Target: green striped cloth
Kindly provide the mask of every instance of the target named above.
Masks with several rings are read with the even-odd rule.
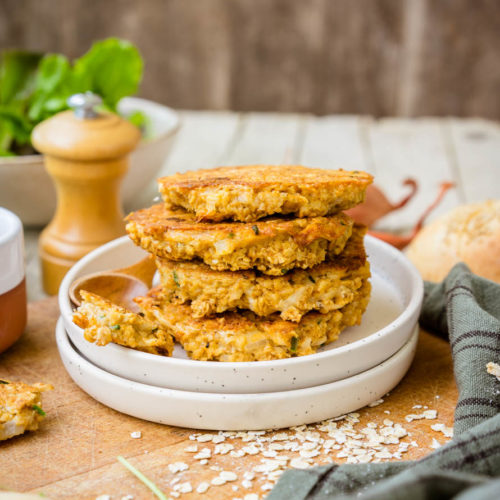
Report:
[[[459,391],[459,398],[455,412],[454,439],[419,461],[331,465],[302,470],[287,470],[270,494],[267,500],[327,500],[389,500],[393,499],[410,500],[430,499],[487,500],[500,499],[500,382],[485,370],[489,361],[499,362],[500,354],[500,285],[476,276],[463,264],[457,264],[441,284],[425,283],[424,303],[420,321],[423,327],[449,339],[454,362],[454,371]]]

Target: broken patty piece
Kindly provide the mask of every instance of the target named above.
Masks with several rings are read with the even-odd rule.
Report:
[[[365,281],[362,287],[356,291],[354,300],[343,308],[323,314],[315,312],[308,313],[297,323],[283,320],[277,314],[266,317],[260,317],[249,311],[227,312],[210,318],[194,318],[191,309],[188,305],[177,305],[161,302],[158,288],[153,290],[147,296],[134,299],[142,309],[155,316],[157,321],[165,330],[170,332],[182,346],[191,358],[196,360],[231,361],[260,361],[287,358],[315,353],[320,347],[336,340],[343,329],[359,323],[368,303],[370,294],[370,283]]]
[[[42,407],[42,400],[41,393],[54,388],[50,384],[37,383],[33,385],[28,385],[21,382],[13,382],[9,380],[0,379],[0,440],[5,440],[18,435],[22,434],[27,431],[37,430],[40,423],[46,415]]]
[[[352,232],[353,220],[343,213],[326,217],[317,217],[297,219],[285,217],[274,217],[251,223],[231,222],[217,223],[199,222],[192,213],[167,211],[162,203],[133,213],[128,216],[126,229],[134,243],[159,257],[177,261],[201,260],[213,270],[244,270],[254,268],[266,274],[279,276],[294,268],[309,268],[342,251]]]
[[[298,322],[304,315],[313,310],[325,313],[341,308],[353,300],[356,292],[370,275],[370,270],[363,243],[364,227],[355,226],[351,237],[340,255],[306,270],[298,269],[292,270],[282,276],[268,276],[252,270],[244,271],[214,271],[201,262],[179,262],[158,258],[157,264],[162,286],[160,293],[163,300],[178,304],[189,303],[194,317],[199,318],[236,309],[247,309],[260,316],[267,316],[279,312],[282,319]]]
[[[81,289],[80,294],[83,300],[81,305],[75,312],[73,316],[74,323],[84,329],[84,336],[87,341],[94,342],[98,345],[103,346],[111,342],[145,352],[167,356],[171,356],[173,349],[173,340],[171,335],[163,330],[155,321],[154,317],[147,312],[135,313],[115,304],[104,298]]]
[[[359,171],[329,170],[293,165],[251,165],[236,167],[223,167],[212,169],[193,171],[161,178],[158,181],[160,191],[168,209],[182,208],[196,215],[198,220],[213,221],[231,220],[249,222],[268,216],[278,214],[292,214],[296,217],[312,217],[329,215],[351,208],[364,201],[366,187],[374,181],[370,174]]]

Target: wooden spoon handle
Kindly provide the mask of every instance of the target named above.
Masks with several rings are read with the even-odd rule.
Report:
[[[151,255],[149,255],[143,259],[135,264],[121,269],[117,269],[112,271],[113,273],[124,274],[132,276],[142,281],[150,288],[151,288],[154,275],[157,270],[154,257]]]

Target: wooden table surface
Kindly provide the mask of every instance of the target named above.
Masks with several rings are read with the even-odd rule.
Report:
[[[282,431],[270,432],[258,437],[258,443],[243,436],[226,437],[222,443],[191,440],[196,431],[156,424],[121,414],[95,401],[73,383],[60,361],[55,344],[54,327],[59,313],[55,297],[30,304],[28,329],[20,341],[0,357],[0,377],[31,382],[42,380],[53,384],[55,389],[44,394],[44,408],[48,414],[38,431],[11,439],[0,444],[0,489],[43,493],[51,499],[95,499],[101,495],[108,495],[115,500],[132,494],[135,499],[150,499],[154,496],[116,460],[116,456],[122,455],[157,484],[165,494],[174,497],[176,484],[190,483],[193,492],[181,494],[183,500],[198,498],[224,499],[243,498],[251,492],[263,499],[273,482],[258,468],[281,457],[287,457],[286,466],[293,466],[292,459],[300,457],[298,451],[276,451],[276,457],[259,453],[236,457],[231,453],[250,445],[267,451],[271,442],[284,444]],[[358,433],[375,423],[380,428],[391,424],[386,419],[403,427],[409,433],[398,441],[405,444],[391,444],[385,447],[392,453],[403,447],[401,459],[416,459],[430,453],[435,439],[440,445],[449,440],[441,433],[430,428],[437,423],[451,427],[457,395],[448,343],[421,331],[416,358],[410,370],[403,380],[380,405],[359,410],[359,423],[353,424]],[[343,462],[347,459],[338,456],[340,448],[328,448],[320,443],[318,455],[310,459],[311,464],[324,464],[330,461]],[[195,492],[201,482],[211,482],[222,470],[236,473],[237,479],[220,486],[213,485],[202,495]],[[211,457],[205,465],[185,448],[192,446],[211,449]],[[436,418],[407,421],[407,415],[422,415],[426,409],[437,411]],[[301,432],[302,440],[310,441],[319,427],[311,424]],[[168,466],[180,461],[189,467],[186,471],[172,472]],[[244,485],[244,474],[252,471],[256,475],[248,489]],[[231,452],[217,453],[217,445],[233,445]],[[318,437],[326,441],[333,438],[326,432],[319,432]],[[141,438],[133,439],[131,433],[141,431]],[[221,435],[200,430],[199,434]]]
[[[375,175],[375,182],[395,201],[406,193],[401,181],[408,177],[415,177],[421,186],[417,196],[401,211],[382,220],[378,228],[402,232],[410,227],[435,196],[442,181],[454,181],[457,187],[448,193],[432,218],[462,203],[500,197],[500,126],[496,123],[482,120],[428,119],[395,119],[375,120],[369,117],[341,116],[314,117],[306,115],[214,112],[181,112],[183,125],[159,175],[215,165],[262,163],[301,163],[312,166],[366,170]],[[93,498],[109,494],[113,499],[133,495],[135,499],[153,497],[140,483],[116,461],[116,456],[122,454],[149,476],[168,494],[175,494],[173,481],[180,475],[180,483],[189,482],[194,490],[204,479],[210,481],[220,473],[209,466],[237,472],[238,480],[221,486],[211,486],[203,496],[210,498],[243,498],[252,491],[263,499],[270,484],[263,474],[257,473],[250,489],[242,487],[243,474],[262,462],[262,454],[233,457],[230,453],[214,455],[205,467],[184,449],[191,444],[193,431],[154,424],[120,414],[95,402],[73,384],[64,370],[55,349],[54,327],[58,312],[55,299],[31,303],[28,331],[20,342],[0,358],[0,372],[2,376],[29,381],[44,380],[54,384],[57,389],[45,396],[48,417],[39,431],[0,444],[0,487],[25,491],[42,491],[52,498]],[[357,430],[372,421],[380,425],[386,417],[402,425],[412,434],[401,439],[409,448],[402,458],[418,458],[432,451],[433,439],[443,444],[448,438],[429,427],[437,422],[451,426],[456,396],[448,345],[423,332],[415,362],[405,379],[379,407],[361,409]],[[40,230],[25,230],[28,286],[30,301],[42,299],[36,245]],[[438,410],[438,419],[406,422],[407,414],[422,412],[413,405]],[[156,187],[153,181],[149,190],[138,197],[135,208],[149,205],[156,196]],[[312,462],[343,461],[335,452],[323,450]],[[188,464],[189,470],[173,473],[167,466],[178,461]],[[247,444],[240,438],[227,438],[237,451]],[[197,498],[202,496],[194,492],[181,494],[181,498]],[[214,452],[216,444],[198,443],[199,448],[208,447]],[[142,431],[141,439],[132,439],[130,433]]]

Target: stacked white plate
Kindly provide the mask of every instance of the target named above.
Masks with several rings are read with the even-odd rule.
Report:
[[[275,361],[222,363],[190,360],[180,346],[176,348],[172,357],[164,357],[141,352],[113,344],[101,348],[84,340],[83,331],[72,322],[72,309],[68,294],[69,285],[76,279],[89,273],[128,266],[140,260],[146,254],[126,237],[115,240],[88,254],[71,269],[61,285],[59,298],[61,317],[57,326],[56,337],[61,358],[70,376],[87,393],[102,403],[121,412],[151,421],[190,428],[222,430],[248,430],[278,428],[309,423],[337,416],[360,408],[381,397],[398,384],[407,371],[414,357],[418,335],[417,322],[423,296],[423,285],[417,271],[401,252],[378,240],[368,236],[365,241],[372,271],[372,296],[361,325],[345,330],[337,341],[312,355]]]

